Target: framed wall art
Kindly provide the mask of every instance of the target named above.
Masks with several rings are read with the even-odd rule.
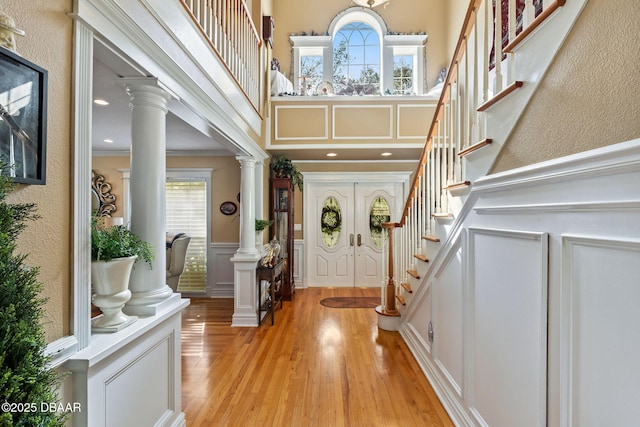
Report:
[[[220,211],[225,215],[232,215],[237,211],[237,207],[236,204],[230,201],[229,201],[222,203],[220,206]]]
[[[46,70],[26,60],[13,52],[0,47],[0,162],[6,166],[0,173],[8,175],[15,181],[20,183],[45,185],[46,181],[46,152],[47,86],[48,74]]]

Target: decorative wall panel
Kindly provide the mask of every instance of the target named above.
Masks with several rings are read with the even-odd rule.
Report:
[[[628,368],[637,366],[640,349],[640,280],[640,240],[615,240],[577,236],[563,235],[563,292],[561,353],[562,357],[563,408],[562,421],[564,426],[629,426],[638,424],[638,408],[634,402],[640,402],[640,370]]]
[[[274,139],[281,142],[288,140],[324,140],[328,139],[328,106],[294,105],[290,106],[276,106],[274,120]]]
[[[435,112],[436,105],[408,104],[399,104],[397,107],[397,132],[396,139],[420,139],[424,141],[426,139],[433,116]]]
[[[393,117],[392,105],[335,105],[333,108],[333,139],[364,139],[368,140],[377,139],[392,139]]]
[[[467,333],[466,342],[470,349],[468,371],[469,388],[465,392],[472,414],[479,424],[493,426],[546,426],[546,371],[548,251],[547,234],[541,233],[491,229],[469,228],[469,314],[465,327]]]

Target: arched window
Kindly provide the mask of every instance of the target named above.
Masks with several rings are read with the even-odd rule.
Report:
[[[353,7],[343,11],[334,17],[325,35],[291,35],[290,40],[293,47],[293,81],[295,91],[301,95],[325,95],[329,94],[346,95],[389,95],[424,94],[427,90],[424,73],[424,45],[427,39],[426,34],[390,34],[383,19],[374,10],[358,7]]]
[[[348,95],[359,94],[370,94],[379,93],[381,64],[380,41],[378,35],[370,25],[362,22],[349,22],[340,29],[333,38],[333,82],[335,93]]]

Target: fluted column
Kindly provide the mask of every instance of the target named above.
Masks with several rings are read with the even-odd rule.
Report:
[[[142,315],[153,315],[156,311],[155,306],[173,295],[172,289],[166,285],[166,216],[165,193],[166,171],[166,123],[167,103],[172,95],[161,86],[155,78],[120,79],[130,97],[132,114],[130,163],[131,231],[153,246],[155,254],[152,268],[142,261],[136,262],[130,281],[131,299],[127,304],[127,313]]]

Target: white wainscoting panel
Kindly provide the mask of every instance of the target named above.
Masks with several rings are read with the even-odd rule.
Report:
[[[208,275],[207,296],[218,298],[234,298],[234,266],[230,259],[235,255],[239,247],[239,243],[211,243],[209,247],[208,260],[209,258],[208,269]]]
[[[136,422],[140,425],[154,425],[165,413],[172,403],[169,392],[173,371],[170,361],[172,356],[174,335],[170,334],[145,351],[104,382],[105,396],[105,417],[107,426],[125,426],[131,424],[130,414],[137,413]],[[131,399],[132,394],[137,398]],[[140,411],[140,407],[146,410]]]
[[[638,367],[640,350],[640,240],[617,240],[583,236],[563,235],[563,261],[562,356],[563,376],[562,380],[563,402],[562,425],[569,427],[630,426],[640,425],[639,411],[640,393],[640,371]]]
[[[434,342],[432,354],[436,363],[449,383],[450,387],[462,398],[463,370],[463,312],[462,248],[458,242],[451,251],[449,256],[435,274],[435,280],[432,286],[432,314],[434,333]]]
[[[469,228],[469,317],[465,327],[468,332],[467,343],[470,349],[469,388],[465,390],[472,414],[479,425],[499,426],[540,427],[546,425],[546,369],[548,252],[547,233]]]
[[[174,294],[171,298],[164,302],[160,311],[154,316],[141,318],[120,331],[109,334],[92,334],[90,345],[66,361],[63,367],[71,372],[72,394],[73,401],[81,404],[81,411],[72,413],[72,425],[77,426],[106,427],[171,426],[186,426],[185,417],[181,409],[181,311],[189,304],[188,300],[180,298],[179,294]]]
[[[294,239],[294,254],[293,277],[296,288],[307,288],[308,286],[305,280],[304,259],[304,240],[300,239]]]

